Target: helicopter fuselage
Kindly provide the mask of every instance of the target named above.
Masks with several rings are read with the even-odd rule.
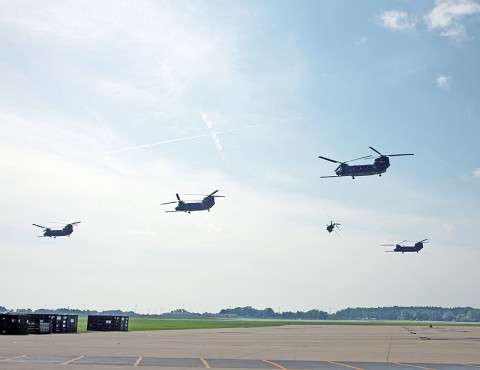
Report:
[[[207,196],[200,202],[189,202],[179,201],[177,206],[174,210],[180,212],[184,212],[201,211],[208,210],[214,206],[215,202],[214,197],[212,196]]]
[[[386,157],[382,157],[376,158],[373,164],[361,165],[349,165],[345,163],[340,164],[334,172],[339,176],[350,176],[353,178],[356,176],[364,176],[377,175],[381,176],[381,174],[386,172],[386,171],[390,165],[389,158],[385,156]]]
[[[73,231],[73,226],[70,224],[68,224],[62,229],[53,230],[49,228],[45,229],[44,234],[43,236],[48,237],[53,237],[55,238],[61,236],[69,236]]]
[[[410,252],[416,252],[418,253],[422,248],[423,250],[423,244],[422,242],[418,242],[413,246],[405,246],[397,244],[394,249],[393,252],[403,252],[401,253]]]

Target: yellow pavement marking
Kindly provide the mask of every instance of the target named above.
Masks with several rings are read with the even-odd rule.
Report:
[[[468,364],[460,364],[463,366],[473,367],[476,368],[480,368],[480,366],[476,365]]]
[[[84,357],[85,356],[80,356],[78,357],[73,359],[66,362],[62,363],[63,365],[67,365],[71,363]]]
[[[436,369],[426,367],[418,366],[419,365],[414,365],[402,363],[392,362],[393,363],[399,365],[411,367],[423,369],[428,370],[434,370]]]
[[[365,370],[362,368],[360,368],[348,365],[333,361],[327,361],[327,362],[341,366],[342,366],[358,370]]]
[[[278,368],[283,370],[287,370],[288,369],[278,364],[271,361],[266,360],[262,360],[263,362],[268,363],[272,365],[277,367]]]
[[[204,358],[200,358],[200,360],[204,365],[207,369],[210,369],[210,365],[208,363]]]
[[[27,355],[18,355],[20,356],[16,356],[9,358],[1,360],[0,361],[1,362],[3,362],[18,358],[24,357]]]
[[[133,367],[137,367],[140,363],[143,357],[138,357],[138,358],[133,365]]]

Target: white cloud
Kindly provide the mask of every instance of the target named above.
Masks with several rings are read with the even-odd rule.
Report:
[[[466,36],[466,32],[465,25],[461,23],[461,20],[467,16],[478,14],[480,14],[480,4],[474,1],[468,0],[437,0],[435,6],[424,19],[429,29],[439,31],[441,36],[453,38],[460,38]]]
[[[480,178],[480,168],[476,168],[478,169],[475,169],[474,173],[473,173],[475,178]]]
[[[368,42],[368,38],[366,36],[362,36],[357,40],[356,45],[360,45],[365,44]]]
[[[452,80],[452,77],[450,76],[445,76],[441,75],[437,77],[436,82],[437,86],[442,89],[447,90],[450,88]]]
[[[212,137],[215,145],[221,154],[223,155],[223,149],[219,139],[218,138],[216,133],[213,129],[213,127],[212,123],[207,117],[206,113],[202,112],[200,112],[203,119],[207,126],[211,132]]]
[[[410,19],[410,18],[407,12],[396,10],[387,11],[380,15],[380,22],[381,26],[390,29],[394,31],[407,31],[414,30],[416,26],[416,22]]]

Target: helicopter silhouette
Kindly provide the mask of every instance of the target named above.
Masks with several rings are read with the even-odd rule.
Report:
[[[39,227],[43,229],[44,229],[44,234],[37,237],[51,237],[53,236],[54,238],[62,236],[70,236],[71,233],[72,235],[73,229],[73,225],[79,224],[81,222],[80,221],[67,224],[61,229],[54,229],[48,228],[37,224],[33,224],[31,225]]]
[[[334,178],[344,176],[351,176],[353,180],[357,176],[362,176],[379,175],[379,176],[387,170],[390,165],[389,157],[398,156],[404,156],[415,155],[411,153],[405,154],[393,154],[385,155],[381,153],[373,147],[368,147],[379,155],[379,157],[375,158],[374,163],[365,165],[348,165],[347,163],[362,159],[372,158],[372,155],[365,156],[344,162],[340,162],[332,159],[321,156],[319,158],[335,163],[339,163],[339,166],[335,170],[336,176],[321,176],[321,178]]]
[[[416,252],[418,253],[422,248],[423,250],[423,244],[427,242],[428,238],[417,242],[413,242],[416,243],[412,246],[401,245],[403,244],[401,243],[407,242],[409,241],[405,240],[397,244],[385,244],[380,246],[395,246],[395,249],[390,251],[384,251],[387,252],[402,252],[402,254],[406,252]]]
[[[340,230],[338,226],[341,223],[335,223],[332,221],[331,220],[330,225],[328,223],[326,229],[330,234],[334,230],[338,236],[340,236],[336,230],[335,230],[335,226],[338,230]],[[330,220],[332,218],[327,215],[327,216]]]
[[[219,195],[214,195],[220,190],[216,190],[210,194],[205,196],[202,201],[192,201],[186,202],[180,199],[179,195],[177,193],[176,196],[178,201],[174,201],[162,203],[161,205],[165,205],[174,203],[178,203],[177,207],[172,211],[165,211],[168,212],[187,212],[189,213],[193,211],[202,211],[206,210],[209,211],[214,206],[216,197],[226,197]],[[189,195],[200,195],[198,194],[186,194]]]

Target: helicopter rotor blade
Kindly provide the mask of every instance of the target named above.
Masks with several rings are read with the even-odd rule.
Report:
[[[218,192],[220,190],[217,190],[215,191],[208,195],[211,196],[212,196]]]
[[[374,148],[370,146],[369,148],[374,151],[381,156],[385,156],[383,154],[378,151]]]
[[[70,225],[75,225],[81,223],[81,221],[76,222],[70,223]]]
[[[382,244],[384,245],[379,245],[382,246],[395,246],[395,244]]]
[[[173,201],[169,202],[161,203],[161,205],[165,205],[169,204],[178,203],[177,201]]]
[[[165,211],[165,213],[176,213],[180,211],[178,211]]]
[[[33,225],[44,229],[48,229],[46,227],[36,224],[32,224]]]
[[[322,176],[319,178],[339,178],[343,176],[333,175],[331,176]]]
[[[424,239],[419,242],[423,243],[427,243],[427,240],[429,239]]]
[[[365,156],[354,159],[344,162],[341,163],[347,163],[362,159],[370,158],[373,156],[371,155],[367,155],[369,156]]]
[[[176,196],[179,202],[181,200],[177,192]]]
[[[343,163],[335,160],[334,160],[321,156],[319,156],[319,158],[335,163]]]
[[[406,154],[395,154],[383,155],[388,157],[401,156],[407,156],[414,155],[413,153],[410,153]]]

